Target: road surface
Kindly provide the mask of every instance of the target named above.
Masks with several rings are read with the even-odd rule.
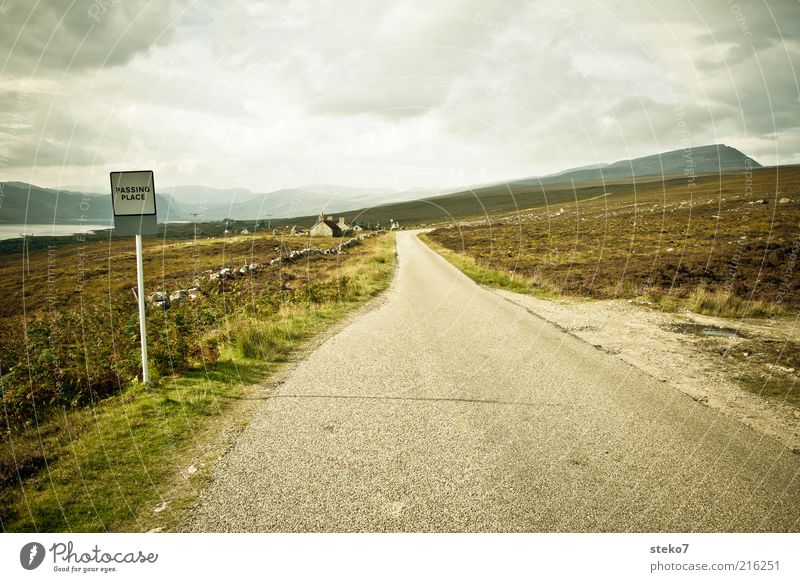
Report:
[[[201,531],[795,531],[800,530],[800,458],[782,445],[709,408],[631,366],[571,336],[493,292],[479,287],[406,231],[397,236],[399,268],[384,305],[361,316],[305,359],[256,415],[218,467],[195,512],[192,528]]]

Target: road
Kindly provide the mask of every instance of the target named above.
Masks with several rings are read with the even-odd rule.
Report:
[[[383,306],[362,315],[306,358],[256,415],[217,467],[195,513],[192,528],[198,531],[796,531],[800,528],[800,458],[782,445],[709,408],[614,357],[570,335],[468,279],[407,231],[397,235],[399,269]]]

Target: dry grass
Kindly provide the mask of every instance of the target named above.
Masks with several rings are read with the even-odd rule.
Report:
[[[477,221],[465,221],[454,227],[437,229],[429,234],[430,241],[471,259],[480,268],[499,273],[508,281],[520,281],[550,293],[593,298],[639,298],[648,300],[665,309],[687,308],[698,312],[727,317],[764,316],[797,311],[800,307],[800,267],[800,168],[792,167],[776,171],[773,167],[752,172],[752,176],[733,174],[691,183],[683,182],[607,185],[610,196]],[[486,273],[480,274],[485,281],[492,278]]]
[[[388,286],[394,269],[394,236],[384,236],[369,240],[339,256],[320,256],[240,282],[223,296],[229,307],[218,331],[224,343],[216,366],[200,366],[163,379],[146,389],[135,382],[114,395],[85,408],[57,409],[29,429],[6,431],[0,443],[0,531],[143,531],[159,524],[180,522],[180,508],[189,505],[197,494],[198,481],[188,482],[187,467],[206,454],[211,441],[242,422],[243,401],[266,399],[269,389],[257,387],[276,369],[275,363],[285,360],[313,334],[334,323]],[[271,298],[279,298],[290,292],[295,299],[272,308]],[[182,483],[183,496],[172,496],[177,483]],[[304,298],[305,290],[312,287],[318,291]],[[265,308],[257,298],[259,294],[269,303]]]

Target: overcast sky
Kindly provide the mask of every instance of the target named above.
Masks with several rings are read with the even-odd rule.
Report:
[[[697,0],[389,1],[83,0],[0,1],[0,178],[45,186],[82,185],[105,187],[109,170],[155,169],[157,185],[198,184],[220,187],[246,187],[258,192],[316,183],[390,187],[453,186],[549,173],[573,166],[612,161],[681,147],[720,142],[739,148],[762,163],[800,163],[800,5],[797,1]]]

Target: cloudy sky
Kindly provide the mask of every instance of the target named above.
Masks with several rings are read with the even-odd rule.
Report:
[[[447,187],[554,172],[566,168],[716,142],[735,146],[764,164],[800,163],[800,2],[732,0],[456,1],[303,0],[284,2],[233,0],[0,0],[0,180],[19,180],[44,186],[89,185],[104,188],[109,170],[155,169],[157,185],[198,184],[263,192],[283,187],[322,183],[382,187]]]

